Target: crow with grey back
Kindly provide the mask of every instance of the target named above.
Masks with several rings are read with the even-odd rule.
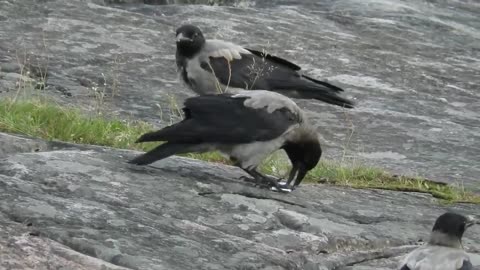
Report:
[[[317,165],[322,153],[317,134],[313,128],[308,124],[303,112],[292,100],[280,94],[267,91],[260,90],[256,91],[239,91],[235,93],[226,93],[215,95],[205,95],[189,98],[185,101],[183,110],[185,115],[184,119],[180,122],[162,129],[142,135],[136,142],[166,141],[154,149],[133,159],[130,163],[140,165],[145,165],[180,153],[219,151],[228,156],[236,165],[251,175],[256,183],[273,186],[280,190],[287,188],[293,189],[299,185],[308,171],[312,169]],[[279,149],[284,149],[291,162],[292,166],[286,185],[280,185],[277,179],[260,173],[257,169],[258,165],[270,154]],[[294,184],[290,185],[295,178]]]
[[[448,212],[438,217],[433,227],[429,242],[425,245],[416,249],[407,255],[401,263],[399,269],[402,270],[474,270],[468,255],[463,249],[461,240],[463,235],[467,228],[477,223],[473,217],[468,217],[455,213]]]
[[[190,88],[199,95],[208,94],[216,94],[229,91],[244,90],[265,90],[274,91],[293,98],[308,99],[315,99],[347,108],[353,108],[353,102],[337,95],[344,90],[327,82],[312,78],[300,73],[301,68],[295,64],[281,58],[263,52],[245,48],[229,42],[218,40],[206,40],[198,27],[191,25],[183,25],[176,30],[176,63],[181,80]]]

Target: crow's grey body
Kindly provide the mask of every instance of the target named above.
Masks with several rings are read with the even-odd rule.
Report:
[[[415,250],[407,256],[401,264],[402,266],[401,270],[472,270],[473,267],[466,252],[462,249],[426,244],[426,245]]]
[[[467,217],[454,213],[445,213],[437,219],[431,233],[429,242],[406,255],[400,264],[399,269],[402,270],[474,270],[468,255],[462,248],[461,239],[466,229],[477,222],[471,217]]]
[[[258,175],[256,168],[268,155],[279,149],[285,149],[293,164],[292,170],[299,170],[296,182],[297,186],[303,178],[305,173],[316,165],[321,155],[321,150],[316,133],[308,124],[301,109],[291,100],[283,95],[267,91],[239,91],[235,94],[205,95],[187,99],[185,103],[185,119],[178,123],[158,131],[145,134],[138,140],[139,142],[154,141],[166,141],[166,143],[159,146],[153,150],[132,160],[131,163],[142,165],[148,164],[175,154],[193,152],[205,152],[217,150],[228,156],[235,164],[253,175]]]
[[[205,40],[200,30],[194,26],[187,25],[180,27],[177,31],[177,42],[176,61],[179,74],[182,81],[197,94],[216,94],[226,92],[235,92],[239,90],[265,90],[274,91],[293,98],[317,99],[332,104],[349,108],[354,107],[352,102],[337,95],[344,90],[327,82],[317,80],[300,73],[301,67],[286,60],[267,53],[245,48],[229,42],[218,40]]]
[[[282,134],[267,141],[255,141],[237,145],[223,152],[240,162],[240,167],[250,169],[256,168],[268,155],[282,147],[286,141],[295,140],[297,136],[301,136],[308,132],[312,132],[309,127],[305,126],[305,120],[303,112],[299,108],[293,101],[279,94],[263,91],[247,92],[238,90],[236,94],[231,97],[236,98],[246,98],[243,103],[245,107],[265,111],[269,114],[276,112],[282,112],[278,120],[283,122],[281,128],[277,131]],[[275,99],[271,98],[275,95]],[[261,129],[261,126],[256,127]]]

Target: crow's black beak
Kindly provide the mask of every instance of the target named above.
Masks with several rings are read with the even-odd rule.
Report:
[[[307,173],[307,171],[304,164],[299,164],[297,168],[298,170],[297,176],[296,178],[293,186],[292,189],[298,186],[303,180]]]
[[[289,176],[285,185],[285,188],[288,188],[292,190],[295,188],[295,185],[291,186],[290,185],[293,180],[294,180],[298,173],[299,167],[302,165],[298,162],[292,164],[292,167],[290,171]]]
[[[476,220],[473,216],[469,215],[468,217],[467,215],[467,219],[466,226],[467,228],[472,226],[476,224],[480,224],[480,221]]]
[[[179,33],[176,37],[176,41],[179,42],[187,42],[192,41],[192,39],[184,36],[182,33]]]

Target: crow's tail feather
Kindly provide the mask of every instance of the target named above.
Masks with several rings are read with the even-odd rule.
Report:
[[[300,75],[302,77],[293,79],[289,78],[282,80],[276,80],[272,86],[272,90],[283,94],[290,97],[304,99],[314,99],[342,107],[349,108],[354,108],[354,102],[338,95],[339,93],[344,91],[343,89],[332,84],[314,79],[304,75]]]
[[[304,75],[302,75],[304,83],[296,89],[298,94],[299,98],[308,98],[320,100],[325,102],[331,104],[347,108],[353,108],[354,104],[352,101],[342,97],[337,94],[344,91],[342,88],[338,87],[327,82],[317,80]]]
[[[345,98],[339,96],[334,92],[322,89],[321,86],[313,89],[309,88],[297,89],[296,94],[298,98],[305,99],[314,99],[319,100],[324,102],[342,107],[349,108],[354,108],[355,104],[351,101]]]
[[[174,124],[170,126],[165,127],[159,130],[150,132],[143,134],[140,138],[136,140],[136,143],[158,141],[173,141],[180,142],[178,141],[193,143],[197,140],[195,132],[192,132],[198,124],[197,122],[188,120],[184,120]]]
[[[141,165],[145,165],[150,164],[154,162],[168,157],[172,155],[183,153],[189,153],[192,149],[192,144],[186,144],[168,143],[168,142],[158,146],[152,150],[133,159],[127,162],[131,164]]]
[[[327,82],[318,80],[305,75],[302,75],[302,77],[310,81],[328,88],[330,90],[336,92],[342,92],[345,90],[337,86],[331,84]]]
[[[162,141],[167,140],[162,136],[164,132],[165,134],[165,129],[167,129],[170,127],[166,127],[166,128],[156,131],[146,133],[141,136],[139,136],[141,137],[134,142],[136,143],[147,142],[158,141]]]

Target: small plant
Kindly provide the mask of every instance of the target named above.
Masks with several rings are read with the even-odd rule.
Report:
[[[94,104],[94,109],[97,114],[101,114],[105,111],[108,100],[112,100],[119,95],[119,90],[118,86],[119,82],[119,71],[120,61],[118,56],[116,56],[113,61],[113,65],[111,69],[109,69],[107,73],[101,72],[101,78],[98,83],[94,81],[90,83],[89,89],[92,93]]]
[[[119,69],[120,63],[119,56],[116,56],[114,59],[114,64],[110,73],[111,81],[111,97],[112,99],[119,94],[119,90],[118,86],[119,82]]]
[[[207,62],[208,65],[215,79],[215,88],[217,93],[220,94],[224,93],[227,91],[223,89],[222,90],[221,83],[216,75],[214,70],[210,63],[211,62]],[[226,87],[227,89],[229,85],[227,85]]]
[[[261,63],[256,63],[256,58],[252,58],[252,63],[247,67],[249,72],[248,81],[244,81],[245,86],[244,89],[248,90],[252,90],[257,80],[262,76],[268,75],[269,73],[273,71],[274,67],[272,66],[267,67],[266,63],[267,51],[264,49],[262,49],[262,59]],[[215,88],[218,94],[227,92],[231,82],[232,74],[232,70],[231,61],[234,59],[229,59],[225,56],[225,61],[227,62],[227,66],[229,74],[225,88],[226,89],[222,89],[222,84],[217,77],[213,68],[209,62],[207,62],[211,72],[215,79]],[[253,76],[253,80],[251,79]]]
[[[248,86],[248,82],[245,82],[246,86],[246,89],[252,90],[254,86],[258,79],[262,76],[267,76],[274,70],[274,66],[271,66],[267,68],[266,62],[266,58],[268,54],[267,50],[266,49],[262,49],[262,58],[261,63],[257,63],[255,59],[257,58],[252,58],[252,64],[248,66],[249,73],[249,77],[253,77],[253,79],[251,82],[250,86]]]
[[[29,98],[33,96],[40,98],[39,90],[44,90],[47,86],[49,58],[46,41],[45,32],[43,32],[42,41],[43,39],[43,51],[37,56],[28,53],[25,48],[16,50],[16,59],[18,67],[20,67],[19,73],[20,75],[17,80],[15,86],[15,93],[13,97],[13,101],[23,98]]]
[[[105,106],[105,101],[107,84],[106,81],[105,76],[102,72],[103,81],[102,85],[98,85],[98,83],[94,82],[92,82],[92,87],[91,85],[90,89],[92,92],[94,99],[95,103],[94,104],[95,111],[97,114],[101,114]]]
[[[183,116],[183,112],[178,103],[175,96],[173,95],[167,94],[168,101],[169,107],[169,124],[172,125],[176,120],[176,118],[180,118]]]

